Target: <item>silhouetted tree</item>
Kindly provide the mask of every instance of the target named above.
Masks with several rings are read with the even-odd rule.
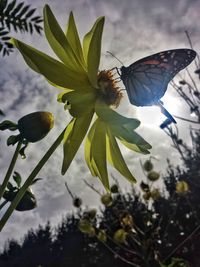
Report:
[[[10,38],[10,34],[12,30],[16,32],[27,32],[31,34],[35,31],[40,34],[42,30],[42,28],[39,24],[44,20],[39,16],[34,16],[36,9],[31,9],[30,5],[25,5],[25,3],[23,2],[19,2],[15,0],[10,1],[4,0],[0,0],[0,52],[1,52],[3,56],[8,55],[9,55],[9,53],[13,51],[13,45],[9,42]]]

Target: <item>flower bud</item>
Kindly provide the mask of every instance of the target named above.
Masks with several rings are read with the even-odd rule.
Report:
[[[36,142],[44,138],[49,132],[52,128],[54,124],[54,118],[52,113],[48,112],[35,112],[27,115],[21,118],[18,122],[18,128],[22,137],[28,141],[31,142]]]
[[[176,183],[176,193],[179,194],[184,194],[188,192],[189,191],[189,187],[187,182],[183,181],[180,181]]]
[[[115,242],[120,243],[118,244],[122,244],[126,242],[127,232],[123,229],[118,229],[114,234],[114,238]]]
[[[155,171],[152,171],[148,173],[147,177],[150,181],[154,182],[152,181],[157,181],[159,179],[160,175],[159,173]]]
[[[113,205],[112,204],[112,200],[113,202],[112,197],[110,194],[103,194],[105,195],[101,196],[101,200],[102,204],[103,204],[108,207],[109,206]]]

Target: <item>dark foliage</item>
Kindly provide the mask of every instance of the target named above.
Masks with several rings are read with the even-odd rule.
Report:
[[[106,243],[100,242],[95,236],[90,237],[86,234],[81,233],[78,229],[78,221],[87,215],[80,207],[75,215],[66,216],[53,232],[49,223],[43,227],[39,226],[38,230],[30,230],[26,235],[22,244],[12,240],[8,242],[4,250],[0,256],[0,267],[22,267],[24,266],[35,267],[41,266],[46,267],[51,267],[55,266],[60,267],[87,267],[114,266],[118,267],[129,266],[128,262],[131,262],[133,266],[155,267],[160,266],[165,259],[165,264],[169,264],[172,257],[184,259],[185,264],[179,263],[173,266],[183,266],[200,267],[199,255],[200,251],[200,232],[197,228],[200,224],[200,185],[199,164],[200,134],[198,131],[193,138],[194,145],[193,149],[185,154],[186,159],[184,168],[169,166],[168,173],[164,179],[168,194],[167,198],[163,195],[151,202],[151,208],[149,200],[144,201],[140,193],[134,191],[124,194],[120,192],[113,194],[113,205],[104,208],[98,216],[93,219],[92,223],[96,230],[96,236],[101,228],[106,231],[107,239]],[[113,237],[116,231],[122,227],[128,234],[125,243],[116,243]],[[189,191],[184,193],[178,193],[176,190],[176,185],[178,181],[185,181],[189,186]],[[129,214],[133,219],[133,228],[123,225],[121,219],[123,214]],[[188,240],[185,239],[196,229],[197,229]],[[181,245],[184,240],[187,241]],[[176,252],[172,253],[175,248]]]
[[[23,2],[19,2],[15,0],[10,1],[10,2],[6,0],[0,0],[0,52],[1,52],[3,56],[8,55],[9,55],[9,53],[13,51],[13,46],[9,41],[11,37],[10,38],[10,33],[12,30],[16,32],[27,32],[31,34],[35,31],[40,34],[42,30],[42,28],[40,25],[41,21],[42,23],[42,18],[39,16],[34,16],[36,9],[32,9],[30,5],[25,5],[25,3]]]

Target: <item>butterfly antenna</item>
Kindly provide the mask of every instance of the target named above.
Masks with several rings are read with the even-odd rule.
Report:
[[[108,51],[105,51],[113,57],[120,62],[120,64],[124,65],[122,61],[115,56],[112,52]]]

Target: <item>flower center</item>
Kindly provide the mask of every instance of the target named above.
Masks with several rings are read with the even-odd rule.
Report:
[[[112,71],[108,70],[103,70],[105,71],[100,71],[98,75],[98,90],[100,95],[106,104],[110,106],[111,105],[117,107],[120,103],[120,101],[123,96],[123,94],[120,89],[119,86],[117,86],[118,81],[115,80]]]

